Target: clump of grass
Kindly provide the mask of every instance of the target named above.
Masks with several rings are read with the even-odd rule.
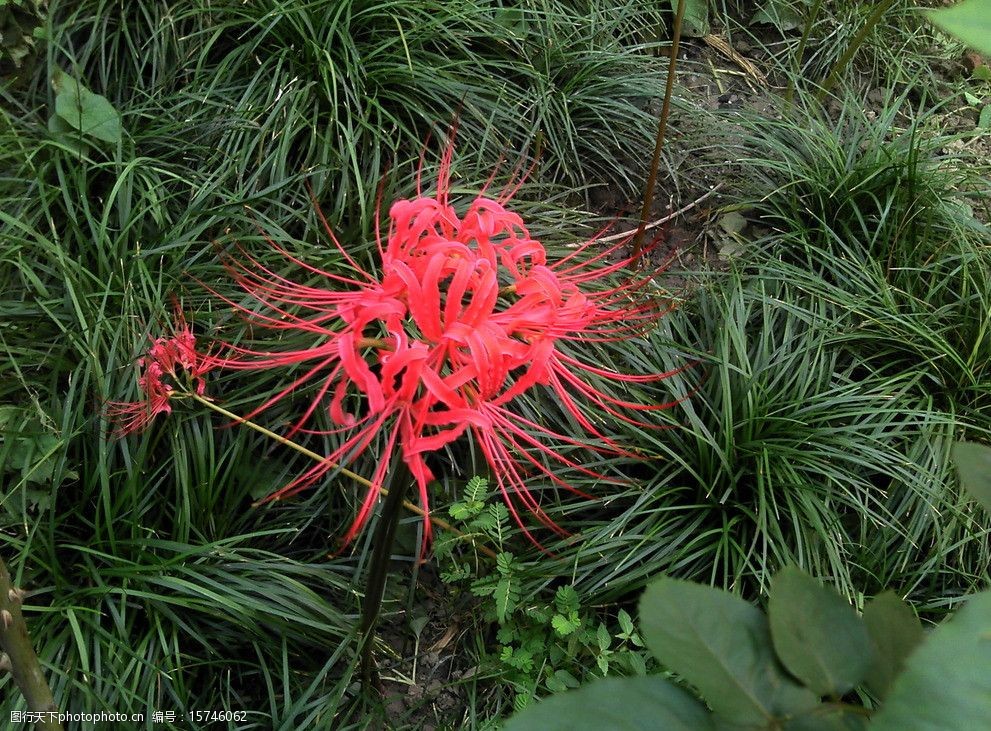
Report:
[[[721,5],[723,18],[731,33],[744,35],[763,48],[781,73],[806,90],[816,91],[832,74],[839,87],[892,89],[922,81],[929,87],[939,87],[949,80],[942,75],[946,67],[955,63],[962,50],[960,44],[940,33],[923,17],[918,0],[892,0],[889,7],[879,9],[879,4],[844,0],[817,2],[810,0],[785,0],[764,8],[769,18],[783,25],[777,29],[782,34],[769,36],[744,23],[755,15],[753,4],[725,0]]]
[[[918,117],[906,109],[905,95],[891,100],[875,120],[851,96],[835,122],[802,110],[809,122],[800,127],[781,121],[752,119],[743,144],[762,190],[760,197],[750,197],[763,224],[772,229],[759,245],[771,262],[780,262],[778,275],[801,281],[806,290],[839,305],[835,316],[845,329],[844,336],[872,371],[920,374],[919,389],[935,399],[939,407],[953,413],[977,415],[988,405],[988,286],[991,234],[970,206],[988,188],[986,163],[950,152],[956,139],[931,131],[931,112]],[[780,266],[794,265],[786,276]]]
[[[743,279],[737,273],[705,289],[667,320],[669,342],[700,344],[702,364],[670,379],[669,391],[657,398],[685,397],[670,413],[669,429],[646,438],[657,455],[646,472],[637,472],[641,488],[614,497],[610,518],[598,529],[589,518],[573,525],[582,531],[582,546],[570,553],[582,588],[603,597],[617,597],[659,572],[686,576],[754,592],[777,566],[795,562],[834,579],[849,595],[893,585],[927,598],[959,594],[974,579],[957,573],[955,560],[934,557],[965,549],[970,566],[986,565],[986,552],[954,484],[947,456],[956,421],[915,392],[918,376],[910,373],[866,376],[862,362],[845,351],[828,302],[770,276]],[[681,359],[666,345],[650,356],[659,367],[676,367]]]
[[[933,254],[933,243],[952,236],[974,237],[953,198],[972,190],[975,176],[964,160],[940,154],[949,140],[927,132],[923,122],[907,104],[905,95],[889,98],[880,113],[869,112],[862,98],[851,93],[846,99],[836,120],[815,109],[815,102],[802,94],[799,109],[783,111],[780,118],[745,116],[738,119],[745,130],[741,140],[741,161],[753,170],[756,191],[747,191],[752,199],[758,190],[757,209],[763,222],[779,234],[775,240],[794,242],[786,253],[814,268],[818,251],[873,257],[891,266],[918,262]]]

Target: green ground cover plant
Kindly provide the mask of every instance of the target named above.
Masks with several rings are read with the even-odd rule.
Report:
[[[629,729],[676,728],[702,731],[721,728],[760,729],[966,729],[983,723],[989,712],[984,674],[989,658],[980,638],[989,623],[988,593],[974,595],[956,617],[927,636],[912,609],[892,593],[879,594],[859,615],[843,598],[794,567],[785,567],[771,581],[767,614],[724,591],[664,577],[650,585],[640,601],[641,622],[646,642],[657,659],[694,687],[709,707],[661,676],[600,682],[536,706],[510,720],[506,729],[624,728]],[[862,704],[842,700],[861,684],[869,694]]]
[[[978,614],[989,577],[988,517],[961,492],[952,458],[959,439],[974,446],[967,483],[989,438],[988,160],[979,118],[988,90],[953,65],[964,48],[922,19],[917,2],[895,1],[840,68],[825,103],[815,98],[871,12],[867,3],[823,2],[800,40],[815,3],[708,3],[708,32],[748,42],[776,87],[747,91],[742,109],[715,110],[681,83],[704,71],[702,40],[683,38],[657,196],[692,192],[696,173],[712,165],[724,188],[644,241],[653,266],[672,256],[648,291],[672,307],[653,329],[621,341],[588,344],[588,358],[608,372],[672,375],[655,383],[628,383],[620,398],[647,407],[645,425],[600,418],[593,422],[636,455],[588,455],[567,444],[557,476],[596,500],[570,494],[535,474],[525,479],[545,514],[568,535],[541,532],[542,551],[500,507],[498,475],[471,439],[449,444],[427,489],[439,536],[421,563],[422,517],[402,510],[375,654],[383,686],[361,689],[357,639],[366,577],[376,541],[372,529],[339,546],[367,492],[340,473],[284,501],[257,503],[314,465],[311,457],[186,398],[140,433],[119,437],[104,417],[107,402],[135,402],[142,392],[134,366],[182,309],[198,342],[272,343],[207,290],[250,308],[219,254],[241,248],[278,276],[300,273],[269,242],[312,266],[345,278],[376,257],[375,240],[390,201],[415,197],[419,156],[429,182],[450,123],[459,121],[450,197],[465,206],[492,176],[491,192],[521,182],[510,206],[555,257],[607,227],[634,230],[614,214],[638,209],[655,135],[676,4],[620,0],[443,0],[119,3],[87,1],[0,4],[0,547],[56,707],[68,711],[145,713],[142,728],[497,728],[513,711],[574,686],[629,676],[705,716],[705,708],[655,675],[671,660],[642,649],[636,597],[658,575],[733,592],[752,616],[782,568],[794,564],[833,587],[861,613],[892,589],[929,625],[964,607],[931,641]],[[286,386],[284,375],[232,372],[206,374],[213,405],[242,416]],[[677,241],[694,239],[711,248],[709,224],[732,209],[746,224],[736,253],[683,265]],[[513,406],[520,416],[564,436],[579,433],[580,418],[552,397],[535,395]],[[282,436],[319,391],[311,387],[271,407],[263,423]],[[244,711],[244,721],[152,720],[152,711]],[[0,717],[27,708],[10,675],[3,673]],[[335,436],[303,432],[292,437],[319,456],[332,453]],[[931,17],[952,32],[976,4],[968,1]],[[370,452],[349,467],[366,478],[377,468]],[[736,84],[732,73],[713,73],[711,85]],[[329,242],[318,207],[343,246]],[[332,425],[323,408],[314,427]]]

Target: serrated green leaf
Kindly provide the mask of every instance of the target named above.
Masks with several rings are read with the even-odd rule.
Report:
[[[600,623],[597,630],[596,636],[597,644],[601,652],[608,649],[612,643],[612,638],[605,624]]]
[[[641,678],[607,678],[533,704],[523,712],[513,716],[503,727],[504,731],[714,731],[715,727],[711,715],[697,700],[661,677],[653,676]]]
[[[864,607],[863,618],[874,648],[874,657],[865,680],[868,688],[878,697],[882,699],[887,695],[894,680],[902,670],[909,655],[924,639],[923,628],[912,608],[890,590],[877,596]]]
[[[690,37],[702,37],[710,33],[709,12],[709,0],[684,0],[686,4],[681,31],[683,36]],[[676,13],[680,0],[669,0],[672,12]]]
[[[580,621],[576,614],[569,616],[559,614],[555,614],[551,619],[551,624],[555,632],[561,637],[565,637],[571,634],[580,627]]]
[[[939,626],[908,658],[904,672],[895,680],[885,705],[872,721],[870,731],[971,731],[988,728],[991,717],[991,593],[985,592],[973,596],[953,618]]]
[[[660,662],[695,686],[716,713],[736,723],[762,725],[782,717],[806,711],[818,704],[818,698],[789,679],[779,667],[773,653],[767,619],[760,610],[725,591],[681,580],[663,578],[649,585],[640,602],[641,632],[648,647]]]
[[[631,617],[625,610],[621,609],[618,613],[618,620],[623,634],[629,637],[633,635],[634,631],[634,625]]]
[[[457,520],[467,520],[479,514],[485,507],[484,503],[477,501],[469,501],[467,502],[459,502],[452,504],[449,510],[450,515]]]
[[[498,572],[505,575],[515,572],[516,567],[515,556],[510,552],[500,552],[496,558],[496,567]]]
[[[563,669],[555,671],[553,674],[560,682],[568,688],[577,688],[581,685],[578,679],[568,671]]]
[[[571,586],[566,585],[558,588],[555,594],[555,606],[560,614],[567,614],[578,611],[580,604],[579,597],[576,590]]]
[[[515,668],[524,672],[530,672],[534,667],[533,654],[523,649],[515,649],[511,647],[503,647],[500,657],[500,660],[511,667]]]
[[[955,36],[971,47],[985,54],[991,54],[991,0],[964,0],[950,7],[925,11],[931,21],[947,32]]]
[[[864,679],[872,658],[870,639],[865,625],[852,606],[834,591],[826,587],[793,565],[782,570],[771,581],[768,615],[774,648],[784,667],[819,696],[831,695],[842,696]]]
[[[646,662],[640,654],[635,652],[628,652],[623,655],[626,659],[631,671],[637,676],[645,676],[647,672]]]
[[[521,692],[514,697],[513,706],[515,712],[520,712],[527,708],[531,703],[532,697],[531,693]]]
[[[952,459],[959,473],[961,483],[971,496],[984,507],[987,511],[991,512],[991,447],[982,444],[960,441],[953,446]]]
[[[474,531],[485,532],[487,533],[496,527],[496,521],[489,512],[483,512],[468,523],[470,529]]]
[[[492,596],[496,589],[496,585],[490,580],[484,578],[473,583],[470,590],[473,595],[480,597]]]
[[[483,502],[487,496],[488,492],[488,480],[480,476],[475,476],[470,478],[464,490],[465,498],[467,502]]]
[[[545,625],[549,622],[552,613],[550,608],[532,607],[527,610],[526,614],[538,625]]]
[[[122,134],[120,115],[110,102],[104,97],[90,91],[84,86],[60,70],[56,70],[52,80],[52,85],[56,92],[55,105],[55,113],[75,130],[82,134],[115,144],[121,140]]]

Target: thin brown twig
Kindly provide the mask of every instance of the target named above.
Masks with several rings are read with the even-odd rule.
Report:
[[[383,496],[388,496],[389,490],[372,482],[366,478],[289,439],[278,434],[256,423],[227,410],[206,398],[194,393],[186,393],[185,396],[236,422],[248,427],[316,461],[326,463],[344,475],[369,488],[377,488]],[[470,537],[443,519],[431,516],[423,509],[408,500],[403,500],[402,505],[411,512],[427,519],[441,528],[455,534],[460,538],[470,541],[479,551],[494,560],[497,558],[497,553],[483,544],[478,544]]]
[[[686,0],[679,0],[675,16],[672,33],[672,41],[666,82],[665,93],[659,118],[652,160],[644,194],[639,227],[633,238],[632,246],[634,258],[639,257],[642,251],[642,242],[653,197],[661,155],[663,148],[672,95],[678,56],[681,33],[681,28],[687,4]]]
[[[719,183],[707,192],[698,198],[679,209],[643,226],[644,231],[658,227],[691,210],[716,193],[723,187],[724,183]],[[611,235],[598,239],[599,242],[610,242],[634,235],[641,229],[639,228]]]

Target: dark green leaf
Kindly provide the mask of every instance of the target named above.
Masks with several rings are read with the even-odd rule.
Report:
[[[784,727],[784,731],[861,731],[868,728],[868,722],[866,717],[859,714],[823,704],[812,711],[790,720]]]
[[[115,143],[120,141],[122,133],[119,113],[106,98],[90,91],[84,86],[60,70],[56,70],[52,83],[56,92],[55,111],[59,117],[80,133],[108,142]]]
[[[985,509],[991,512],[991,447],[980,444],[968,442],[958,442],[954,445],[952,456],[959,473],[961,482],[964,487],[974,499],[978,501]]]
[[[901,671],[908,656],[924,638],[922,626],[912,608],[890,590],[877,596],[865,606],[863,617],[874,648],[874,657],[866,677],[866,685],[879,699],[886,696],[894,679]]]
[[[927,15],[931,21],[949,33],[957,37],[968,45],[982,53],[991,54],[991,0],[964,0],[951,7],[927,11]]]
[[[980,113],[977,127],[987,131],[991,131],[991,103],[983,107]],[[978,67],[987,70],[987,67]],[[990,76],[988,80],[991,80]]]
[[[571,586],[566,585],[558,588],[555,594],[555,605],[559,613],[564,614],[568,614],[578,611],[580,604],[580,600],[576,590]]]
[[[971,731],[988,728],[991,723],[991,592],[974,595],[954,617],[937,628],[929,637],[908,659],[905,670],[895,681],[885,705],[872,722],[871,731]]]
[[[682,35],[690,37],[701,37],[710,33],[710,27],[708,15],[709,5],[708,0],[684,0],[686,4],[682,25]],[[672,11],[676,13],[680,0],[669,0]]]
[[[716,713],[739,723],[764,724],[778,717],[803,711],[815,706],[819,699],[786,677],[774,658],[767,619],[762,612],[741,599],[721,590],[675,579],[663,578],[648,586],[640,602],[640,618],[642,633],[648,647],[663,664],[695,686]]]
[[[580,687],[580,683],[568,670],[556,670],[554,673],[554,677],[566,687],[572,689]]]
[[[600,651],[607,651],[612,643],[612,639],[605,624],[600,623],[597,630],[597,643]]]
[[[618,620],[623,634],[629,637],[634,633],[634,627],[631,616],[624,610],[620,608],[618,615]]]
[[[863,680],[871,661],[871,646],[866,627],[851,605],[830,588],[825,587],[796,567],[786,567],[772,579],[768,611],[774,647],[780,659],[789,672],[820,696],[829,695],[842,696]]]
[[[645,661],[641,656],[641,655],[635,652],[627,652],[622,656],[625,657],[628,665],[633,674],[637,676],[645,676],[647,673],[647,669]]]
[[[767,24],[774,25],[780,32],[786,32],[801,27],[803,23],[803,17],[793,6],[790,2],[778,0],[777,2],[766,0],[749,20],[750,24]]]
[[[602,679],[576,690],[561,694],[532,705],[509,720],[502,731],[658,731],[708,731],[715,728],[711,716],[701,703],[663,678],[653,676],[644,678]]]

